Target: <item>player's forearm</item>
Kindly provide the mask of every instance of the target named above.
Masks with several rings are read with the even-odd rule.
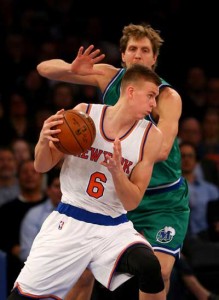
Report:
[[[177,135],[177,124],[174,123],[170,128],[169,123],[168,126],[167,126],[165,121],[159,120],[157,127],[159,128],[163,135],[163,141],[161,146],[160,149],[158,157],[158,161],[163,161],[167,159],[173,146],[174,141]]]
[[[62,80],[64,75],[65,76],[71,73],[71,64],[67,63],[64,61],[60,59],[54,59],[46,61],[45,61],[38,64],[37,66],[37,70],[41,76],[45,77],[52,80]]]
[[[49,141],[46,140],[44,141],[39,140],[35,148],[35,156],[34,165],[37,172],[44,173],[48,171],[54,166],[53,162],[52,151],[50,147],[49,146]]]
[[[139,204],[143,196],[139,188],[129,180],[125,174],[117,174],[113,176],[113,179],[116,192],[119,198],[125,209],[125,210],[129,211],[135,209]]]

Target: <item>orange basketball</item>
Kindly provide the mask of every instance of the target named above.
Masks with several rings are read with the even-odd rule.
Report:
[[[96,128],[94,123],[91,117],[87,114],[83,112],[75,110],[65,110],[64,113],[63,123],[55,127],[61,129],[60,133],[53,135],[59,139],[59,142],[54,142],[54,144],[58,150],[66,154],[75,155],[80,154],[84,152],[89,148],[90,148],[94,141],[96,134]]]

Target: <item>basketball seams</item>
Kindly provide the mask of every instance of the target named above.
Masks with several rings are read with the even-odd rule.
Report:
[[[53,135],[56,137],[59,139],[59,142],[54,142],[54,144],[58,150],[66,154],[73,155],[77,155],[87,150],[93,143],[96,136],[96,129],[95,124],[91,117],[87,114],[73,109],[74,110],[68,110],[64,111],[63,116],[63,123],[54,128],[60,128],[62,132]]]
[[[59,150],[60,151],[66,154],[71,155],[72,153],[68,151],[69,150],[65,148],[61,142],[54,142],[55,145]]]
[[[73,114],[78,116],[83,123],[85,124],[90,134],[91,138],[91,143],[93,143],[96,133],[96,129],[94,123],[90,117],[88,117],[90,116],[86,114],[85,113],[86,117],[82,116],[82,115],[79,111],[73,110],[71,111],[70,112],[70,113],[74,113]],[[69,128],[69,123],[68,125],[69,129],[70,129],[78,143],[80,142],[78,141],[76,136],[74,132],[73,133],[70,127]],[[84,152],[84,148],[80,145],[80,146]],[[93,129],[93,131],[92,131],[90,127],[94,128]]]
[[[70,126],[68,122],[69,122],[65,115],[67,114],[65,113],[64,112],[64,116],[65,122],[66,124],[73,136],[75,140],[83,152],[84,150],[84,149],[81,145],[78,139],[77,140],[77,135],[76,137],[75,133]],[[74,115],[75,115],[79,116],[79,115],[74,113]],[[80,120],[83,120],[81,117],[80,118]]]
[[[60,141],[58,142],[53,142],[53,143],[58,149],[60,151],[66,154],[70,154],[69,155],[73,153],[70,153],[63,145]],[[60,138],[58,136],[58,134],[54,134],[52,135],[56,138]],[[57,126],[54,126],[54,130],[56,127]]]
[[[88,128],[92,137],[92,144],[94,140],[96,135],[96,129],[93,121],[89,118],[88,119],[87,117],[86,122],[87,120],[93,129],[93,130],[92,132],[89,126],[88,127]]]

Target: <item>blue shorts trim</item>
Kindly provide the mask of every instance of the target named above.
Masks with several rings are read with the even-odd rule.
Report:
[[[156,246],[158,245],[154,246],[152,244],[152,248],[153,248],[155,252],[161,252],[172,256],[176,259],[179,259],[180,255],[180,249],[182,248],[177,248],[176,250],[165,248],[161,246]]]
[[[90,212],[80,208],[67,204],[61,202],[56,209],[59,213],[64,214],[69,217],[88,223],[107,226],[115,226],[129,221],[125,213],[119,216],[114,218],[110,216],[104,215],[97,213]]]

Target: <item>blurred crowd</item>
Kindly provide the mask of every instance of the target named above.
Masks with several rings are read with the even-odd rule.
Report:
[[[38,174],[34,169],[33,161],[34,157],[34,147],[38,139],[44,120],[61,108],[68,109],[80,102],[88,102],[101,103],[101,94],[95,87],[87,86],[79,86],[61,82],[54,82],[41,77],[36,70],[36,66],[39,62],[54,58],[61,58],[69,62],[73,60],[80,46],[87,46],[92,43],[106,55],[105,62],[113,65],[120,66],[120,54],[116,37],[120,35],[119,28],[112,39],[106,28],[103,18],[93,17],[86,18],[75,15],[72,19],[74,8],[73,1],[20,1],[6,0],[1,2],[1,30],[0,65],[3,76],[0,85],[0,249],[8,254],[8,292],[11,288],[14,280],[27,256],[32,242],[46,216],[57,204],[61,196],[59,181],[60,165],[47,174]],[[205,69],[205,65],[191,64],[185,72],[184,77],[180,74],[180,80],[173,81],[182,98],[183,104],[183,110],[178,133],[179,143],[182,155],[182,172],[189,185],[191,215],[187,238],[183,252],[193,271],[205,288],[219,294],[219,184],[219,74],[210,73]],[[180,278],[186,277],[189,273],[179,266],[176,271]],[[195,299],[187,292],[184,299]],[[162,68],[162,75],[165,79],[165,68]]]

